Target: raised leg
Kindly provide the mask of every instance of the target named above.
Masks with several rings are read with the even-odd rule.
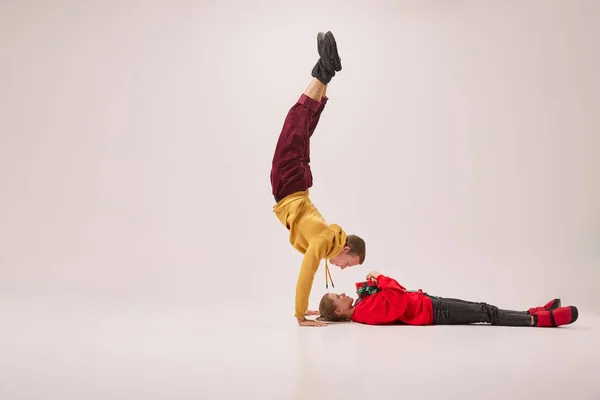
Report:
[[[326,92],[327,86],[321,82],[316,78],[313,78],[307,88],[305,89],[304,94],[309,97],[317,101],[317,102],[321,102],[322,97]]]
[[[276,147],[272,162],[271,177],[272,193],[277,202],[292,193],[306,190],[312,186],[312,173],[310,169],[310,147],[311,123],[313,131],[316,126],[314,118],[322,106],[321,102],[314,99],[303,93],[295,104],[289,111],[282,128]],[[316,93],[309,92],[313,97]]]
[[[310,123],[309,128],[309,137],[313,137],[312,136],[320,119],[321,114],[324,109],[326,104],[328,100],[328,98],[326,95],[328,85],[324,85],[322,92],[322,95],[320,99],[321,104],[318,110],[314,115]],[[316,81],[320,83],[318,80]]]
[[[327,85],[334,75],[341,70],[341,63],[337,50],[337,45],[331,32],[318,35],[318,42],[319,60],[313,69],[312,74],[313,78],[297,102],[289,111],[282,128],[275,150],[272,162],[271,178],[272,192],[276,202],[293,193],[306,190],[312,186],[312,173],[310,169],[310,138],[315,130],[327,100],[326,94]]]

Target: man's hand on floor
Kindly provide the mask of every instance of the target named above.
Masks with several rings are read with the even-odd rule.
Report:
[[[321,327],[325,327],[328,325],[324,323],[319,321],[305,319],[301,319],[297,318],[298,324],[301,326],[308,326]]]

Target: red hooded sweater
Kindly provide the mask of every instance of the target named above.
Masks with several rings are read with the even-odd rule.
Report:
[[[381,291],[362,298],[356,306],[351,319],[355,322],[374,325],[391,324],[396,322],[400,322],[411,325],[431,325],[433,322],[433,311],[431,299],[420,290],[417,292],[412,292],[408,291],[392,278],[381,275],[377,277],[377,286]]]

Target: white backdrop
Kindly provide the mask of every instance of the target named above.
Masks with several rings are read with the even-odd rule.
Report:
[[[408,287],[440,295],[492,302],[503,307],[524,308],[541,304],[558,295],[584,312],[598,311],[600,264],[599,58],[597,49],[599,4],[592,1],[427,2],[166,2],[10,2],[0,4],[0,189],[0,296],[4,306],[24,305],[32,309],[82,307],[189,309],[201,316],[223,311],[230,314],[267,313],[293,325],[294,293],[301,257],[289,244],[286,229],[275,219],[269,177],[271,158],[286,113],[310,81],[310,71],[317,58],[315,39],[317,31],[334,31],[344,67],[328,88],[330,101],[312,142],[313,200],[327,221],[366,238],[366,264],[343,271],[331,268],[337,290],[349,292],[372,268],[392,276]],[[310,306],[316,307],[325,289],[323,268],[317,272]]]

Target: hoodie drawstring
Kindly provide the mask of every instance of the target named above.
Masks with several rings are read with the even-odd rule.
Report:
[[[325,267],[326,277],[326,290],[328,287],[328,282],[330,279],[331,283],[333,289],[335,287],[332,279],[328,265],[328,260],[326,259]]]

